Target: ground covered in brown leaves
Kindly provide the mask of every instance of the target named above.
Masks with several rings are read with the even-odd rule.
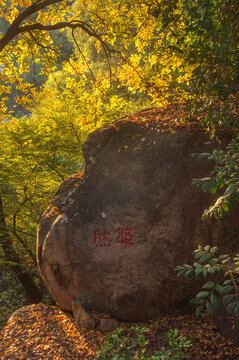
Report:
[[[24,307],[20,309],[12,315],[4,329],[0,333],[0,359],[23,360],[29,360],[33,359],[42,360],[64,360],[95,359],[97,350],[99,350],[105,339],[105,335],[98,330],[93,330],[89,331],[82,328],[75,323],[71,314],[62,311],[57,307],[41,304]],[[205,359],[235,360],[239,360],[239,347],[235,346],[232,341],[225,340],[218,332],[216,327],[211,319],[206,314],[197,319],[193,314],[178,317],[166,316],[147,323],[137,324],[150,329],[146,336],[150,339],[149,353],[156,351],[164,344],[163,339],[166,332],[171,328],[176,328],[192,342],[193,346],[187,350],[191,360],[207,360]],[[123,327],[126,333],[133,324],[131,323],[120,323],[119,326]]]

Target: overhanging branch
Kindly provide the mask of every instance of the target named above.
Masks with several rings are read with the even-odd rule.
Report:
[[[53,4],[59,3],[63,1],[64,0],[37,0],[16,17],[12,23],[3,37],[1,38],[0,43],[0,53],[13,38],[21,32],[20,29],[19,25],[30,16],[47,7]]]
[[[117,54],[121,59],[124,62],[131,66],[136,72],[138,76],[142,79],[143,77],[130,61],[123,56],[120,51],[115,49],[111,49],[107,44],[102,38],[102,34],[97,34],[95,30],[87,23],[79,20],[65,21],[61,21],[55,24],[45,25],[39,23],[35,23],[27,25],[20,26],[24,20],[28,19],[32,15],[45,8],[51,5],[62,2],[64,0],[36,0],[32,5],[27,8],[20,14],[14,20],[5,34],[0,40],[0,52],[9,44],[14,37],[22,33],[29,33],[33,37],[32,32],[36,30],[43,31],[49,31],[58,30],[66,28],[71,28],[74,35],[74,30],[78,28],[82,29],[86,33],[90,36],[95,38],[99,40],[106,55],[107,60],[109,65],[110,73],[111,75],[110,54],[112,53]]]
[[[37,30],[46,31],[50,31],[62,29],[66,28],[70,28],[73,30],[77,29],[75,28],[80,28],[86,32],[89,36],[93,36],[99,39],[100,37],[91,27],[91,26],[86,23],[79,20],[72,20],[74,21],[64,22],[59,22],[55,24],[51,25],[42,25],[41,23],[37,23],[20,27],[17,30],[17,34],[23,33],[29,31]]]

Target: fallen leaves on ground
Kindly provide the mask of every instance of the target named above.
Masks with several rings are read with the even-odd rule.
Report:
[[[1,359],[21,360],[40,359],[54,360],[73,359],[95,359],[95,350],[99,348],[100,332],[96,332],[98,336],[89,331],[83,330],[75,324],[72,316],[62,311],[56,307],[42,304],[38,304],[24,307],[20,309],[12,315],[7,324],[0,334],[0,349]]]
[[[41,304],[23,307],[12,315],[4,329],[0,333],[0,359],[23,360],[61,360],[96,359],[96,353],[100,348],[105,340],[106,334],[96,330],[89,331],[76,324],[71,314],[64,312],[57,307]],[[174,317],[170,316],[160,317],[152,321],[145,323],[136,323],[140,326],[149,328],[147,335],[150,341],[150,345],[148,349],[148,354],[153,353],[164,345],[164,336],[170,328],[173,329],[177,328],[181,334],[191,341],[193,345],[186,351],[190,356],[191,360],[212,360],[216,359],[225,360],[239,360],[239,346],[235,346],[232,341],[224,339],[219,333],[212,319],[205,314],[198,318],[193,314]],[[123,328],[126,335],[133,323],[120,323],[119,326]]]
[[[145,126],[152,126],[153,122],[157,126],[160,133],[169,132],[175,133],[176,129],[180,128],[188,130],[192,129],[200,131],[203,129],[205,130],[201,123],[202,115],[192,116],[190,114],[189,109],[186,103],[179,102],[175,102],[170,104],[166,107],[146,109],[134,114],[125,117],[119,120],[109,124],[108,126],[115,126],[123,120],[127,121],[140,123]]]

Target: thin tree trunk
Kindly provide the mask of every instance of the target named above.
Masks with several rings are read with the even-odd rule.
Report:
[[[24,267],[21,262],[21,260],[17,254],[14,247],[6,225],[4,210],[3,205],[2,199],[0,196],[0,246],[2,247],[6,261],[20,282],[25,291],[27,297],[30,303],[39,303],[42,299],[42,295],[35,283],[31,275]]]

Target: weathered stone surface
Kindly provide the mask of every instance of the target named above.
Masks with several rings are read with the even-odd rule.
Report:
[[[192,178],[207,176],[212,165],[205,160],[198,161],[191,157],[191,153],[207,152],[212,149],[212,145],[205,133],[196,127],[175,128],[175,133],[168,131],[167,126],[156,119],[161,114],[156,111],[149,113],[152,119],[147,122],[141,120],[140,115],[119,121],[98,130],[90,135],[84,145],[85,169],[79,176],[71,177],[63,183],[50,206],[42,217],[38,231],[38,261],[40,270],[46,285],[54,299],[63,309],[71,310],[71,302],[80,290],[93,295],[92,309],[101,312],[105,312],[118,319],[127,320],[145,320],[164,312],[172,312],[184,308],[195,294],[195,280],[178,280],[174,269],[176,265],[192,262],[192,252],[200,244],[223,244],[220,249],[227,251],[225,243],[228,228],[222,223],[201,220],[202,211],[210,204],[211,198],[192,185]]]
[[[100,331],[104,332],[115,331],[117,328],[118,324],[117,320],[109,318],[107,319],[101,319],[100,322]]]
[[[90,311],[84,306],[79,303],[72,301],[72,310],[75,322],[79,323],[82,326],[89,330],[91,330],[95,328],[96,323]]]

